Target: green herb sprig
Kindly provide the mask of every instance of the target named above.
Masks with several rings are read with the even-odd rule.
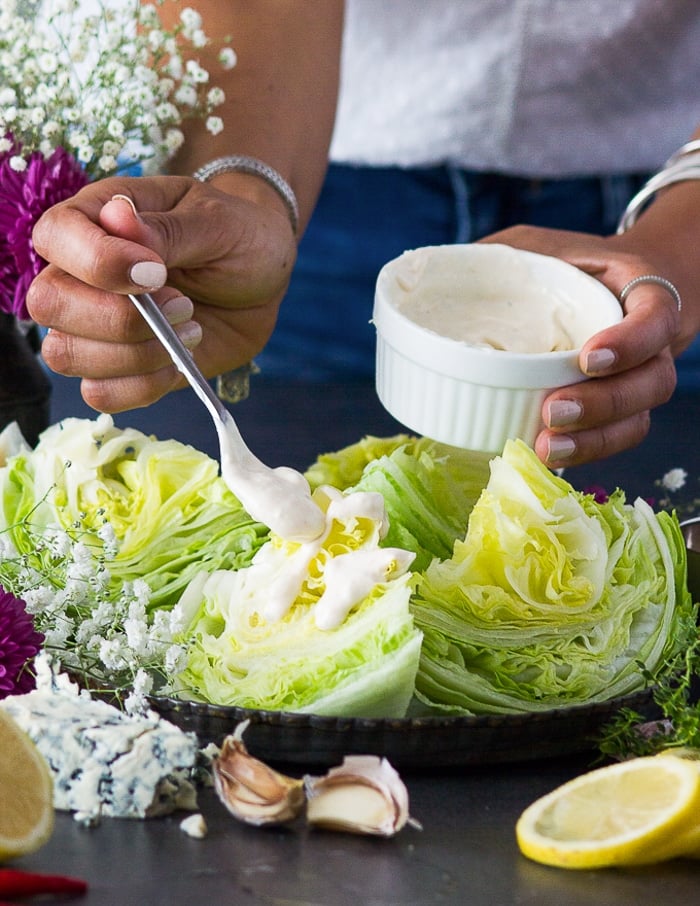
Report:
[[[602,755],[616,759],[652,755],[670,748],[697,749],[700,756],[700,634],[696,634],[695,638],[687,648],[677,656],[670,668],[660,676],[647,676],[652,692],[653,700],[660,712],[660,717],[651,721],[634,709],[623,708],[613,720],[604,728],[599,741],[599,748]]]

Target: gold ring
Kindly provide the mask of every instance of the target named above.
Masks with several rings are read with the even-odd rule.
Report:
[[[661,286],[669,292],[673,297],[676,303],[679,313],[682,308],[682,303],[680,293],[672,282],[665,278],[657,275],[643,275],[635,278],[630,281],[624,286],[619,295],[620,302],[624,303],[631,290],[640,284],[651,283]]]

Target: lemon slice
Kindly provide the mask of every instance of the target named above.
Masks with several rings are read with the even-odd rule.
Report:
[[[593,868],[617,865],[636,865],[652,863],[687,853],[700,817],[700,772],[696,763],[680,758],[652,756],[634,759],[597,769],[572,780],[534,802],[523,812],[516,825],[516,836],[521,852],[531,859],[549,865],[571,868]]]
[[[0,709],[0,862],[35,851],[49,839],[54,826],[54,812],[52,798],[52,778],[47,763],[30,738],[22,731],[11,717]]]
[[[693,858],[700,859],[700,812],[695,823],[683,833],[676,836],[672,842],[672,848],[676,851],[674,855],[681,855]],[[657,757],[673,757],[687,760],[694,764],[695,768],[700,772],[700,749],[688,747],[677,747],[660,752]]]

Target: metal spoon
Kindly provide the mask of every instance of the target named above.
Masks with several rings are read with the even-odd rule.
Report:
[[[313,540],[321,535],[325,528],[325,515],[312,500],[308,483],[301,473],[288,467],[271,468],[263,464],[247,447],[231,414],[215,394],[207,380],[196,365],[190,352],[184,345],[150,294],[129,294],[129,298],[167,351],[175,365],[207,408],[216,427],[221,453],[221,472],[223,479],[250,515],[267,526],[284,539],[302,542]]]
[[[680,523],[681,531],[685,540],[687,551],[688,583],[688,587],[695,601],[700,601],[700,517],[696,517]]]

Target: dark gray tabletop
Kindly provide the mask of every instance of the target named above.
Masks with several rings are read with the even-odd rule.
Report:
[[[54,837],[41,851],[17,863],[19,867],[76,874],[89,882],[89,895],[80,901],[87,906],[195,906],[206,904],[249,906],[432,906],[443,903],[495,906],[526,904],[538,906],[657,906],[661,903],[696,903],[700,882],[700,863],[680,860],[653,867],[630,870],[568,871],[541,866],[525,859],[517,850],[513,828],[519,814],[533,799],[588,767],[588,759],[578,758],[496,767],[403,774],[409,791],[412,814],[423,823],[423,831],[406,828],[391,840],[301,829],[258,829],[239,823],[228,814],[209,790],[199,796],[210,834],[202,840],[188,838],[179,827],[180,816],[142,821],[106,818],[98,828],[84,829],[67,815],[59,815]]]
[[[512,764],[401,772],[409,791],[412,815],[422,823],[423,831],[407,828],[390,840],[308,831],[303,827],[259,830],[235,822],[207,789],[200,794],[200,805],[210,827],[205,840],[190,839],[178,827],[182,815],[147,821],[111,819],[88,831],[67,815],[59,815],[53,839],[38,853],[17,862],[18,867],[75,874],[90,882],[86,906],[178,906],[182,904],[272,904],[280,906],[418,906],[448,902],[478,906],[592,904],[599,906],[654,906],[667,902],[696,903],[700,886],[700,863],[681,860],[643,869],[574,872],[547,868],[524,859],[517,850],[513,828],[522,809],[543,793],[592,766],[593,754]],[[234,409],[241,429],[253,451],[271,465],[286,464],[303,469],[317,454],[353,442],[365,433],[388,434],[400,429],[378,405],[370,384],[308,386],[270,383],[257,378],[251,398]],[[594,484],[623,487],[631,495],[654,496],[654,480],[671,467],[684,467],[690,474],[688,493],[697,497],[700,397],[679,397],[657,412],[650,438],[638,449],[598,465],[571,470],[566,476],[580,488]],[[216,456],[215,436],[205,411],[187,390],[148,409],[119,415],[116,422],[167,437],[176,437]],[[53,418],[90,413],[79,401],[76,382],[57,380]]]

